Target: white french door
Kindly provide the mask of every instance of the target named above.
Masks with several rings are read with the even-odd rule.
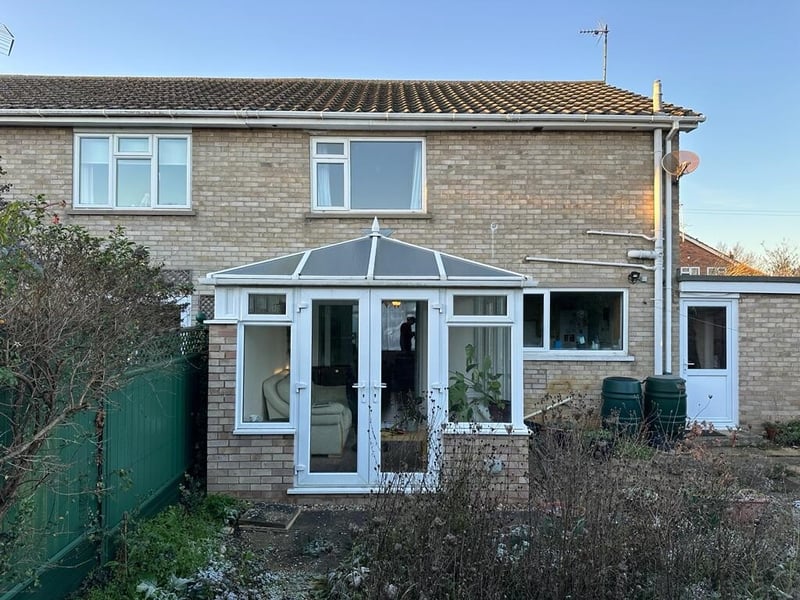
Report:
[[[732,427],[738,425],[737,373],[738,369],[737,304],[735,299],[681,299],[680,304],[681,377],[686,380],[687,416],[689,420],[711,423],[717,428]]]
[[[303,290],[300,300],[296,341],[297,351],[293,353],[292,384],[297,406],[297,486],[330,489],[366,489],[399,476],[412,483],[432,473],[437,441],[427,432],[438,431],[447,376],[441,360],[442,317],[440,291],[388,289],[312,289]]]

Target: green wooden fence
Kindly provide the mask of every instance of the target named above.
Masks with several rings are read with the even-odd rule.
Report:
[[[191,470],[195,459],[204,455],[207,354],[207,331],[199,328],[182,332],[165,343],[163,339],[144,362],[148,365],[137,368],[128,384],[107,398],[104,420],[98,421],[98,411],[82,413],[52,436],[42,455],[57,457],[58,468],[46,485],[24,501],[0,528],[0,536],[18,519],[24,519],[25,531],[32,531],[14,551],[14,573],[0,573],[0,600],[48,600],[62,598],[75,589],[89,572],[112,557],[114,536],[130,516],[150,516],[177,499],[184,474]],[[0,443],[6,432],[0,431]]]

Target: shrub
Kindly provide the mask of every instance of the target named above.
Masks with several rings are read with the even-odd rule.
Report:
[[[223,529],[235,515],[239,501],[223,496],[208,496],[191,511],[181,506],[171,506],[152,518],[123,529],[121,536],[116,560],[108,563],[102,571],[94,575],[93,580],[97,585],[80,597],[90,600],[120,600],[132,598],[187,598],[191,590],[207,589],[211,585],[228,585],[230,579],[237,579],[234,562],[241,568],[248,565],[247,556],[237,558],[246,560],[232,561],[229,550],[238,550],[232,545],[228,547],[222,533]],[[196,594],[190,597],[215,597]]]
[[[491,474],[476,460],[462,460],[437,487],[425,494],[407,495],[398,487],[389,487],[374,499],[375,518],[355,537],[353,554],[320,586],[319,598],[464,598],[645,598],[649,599],[702,598],[784,598],[800,596],[797,557],[798,538],[789,507],[765,501],[741,511],[741,486],[735,468],[717,455],[698,449],[657,452],[633,439],[613,440],[615,451],[598,453],[597,436],[544,429],[531,438],[530,503],[525,509],[511,510],[492,486]]]
[[[776,444],[783,446],[800,446],[800,420],[795,420],[765,423],[764,426],[768,434],[768,438]]]

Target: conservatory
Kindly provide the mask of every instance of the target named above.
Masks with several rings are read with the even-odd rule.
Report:
[[[225,401],[234,401],[218,414],[227,415],[220,436],[230,440],[226,453],[236,440],[248,439],[250,443],[238,444],[252,454],[259,447],[266,456],[272,438],[283,441],[285,451],[291,449],[293,464],[290,485],[284,485],[283,493],[356,493],[372,490],[389,476],[435,477],[449,435],[524,437],[528,432],[523,423],[522,340],[523,275],[389,238],[375,219],[372,228],[360,238],[208,274],[205,281],[215,288],[215,314],[208,327],[225,327],[235,332],[235,380],[225,384],[235,390]],[[224,463],[212,459],[220,448],[209,443],[209,471]]]

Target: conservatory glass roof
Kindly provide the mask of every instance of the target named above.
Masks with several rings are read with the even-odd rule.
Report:
[[[314,282],[330,285],[368,285],[372,282],[383,280],[395,284],[406,282],[416,285],[430,285],[443,286],[482,282],[505,286],[520,286],[525,279],[524,275],[454,256],[386,237],[381,231],[376,217],[369,233],[363,237],[208,274],[207,282],[219,285],[277,284],[297,286]]]

